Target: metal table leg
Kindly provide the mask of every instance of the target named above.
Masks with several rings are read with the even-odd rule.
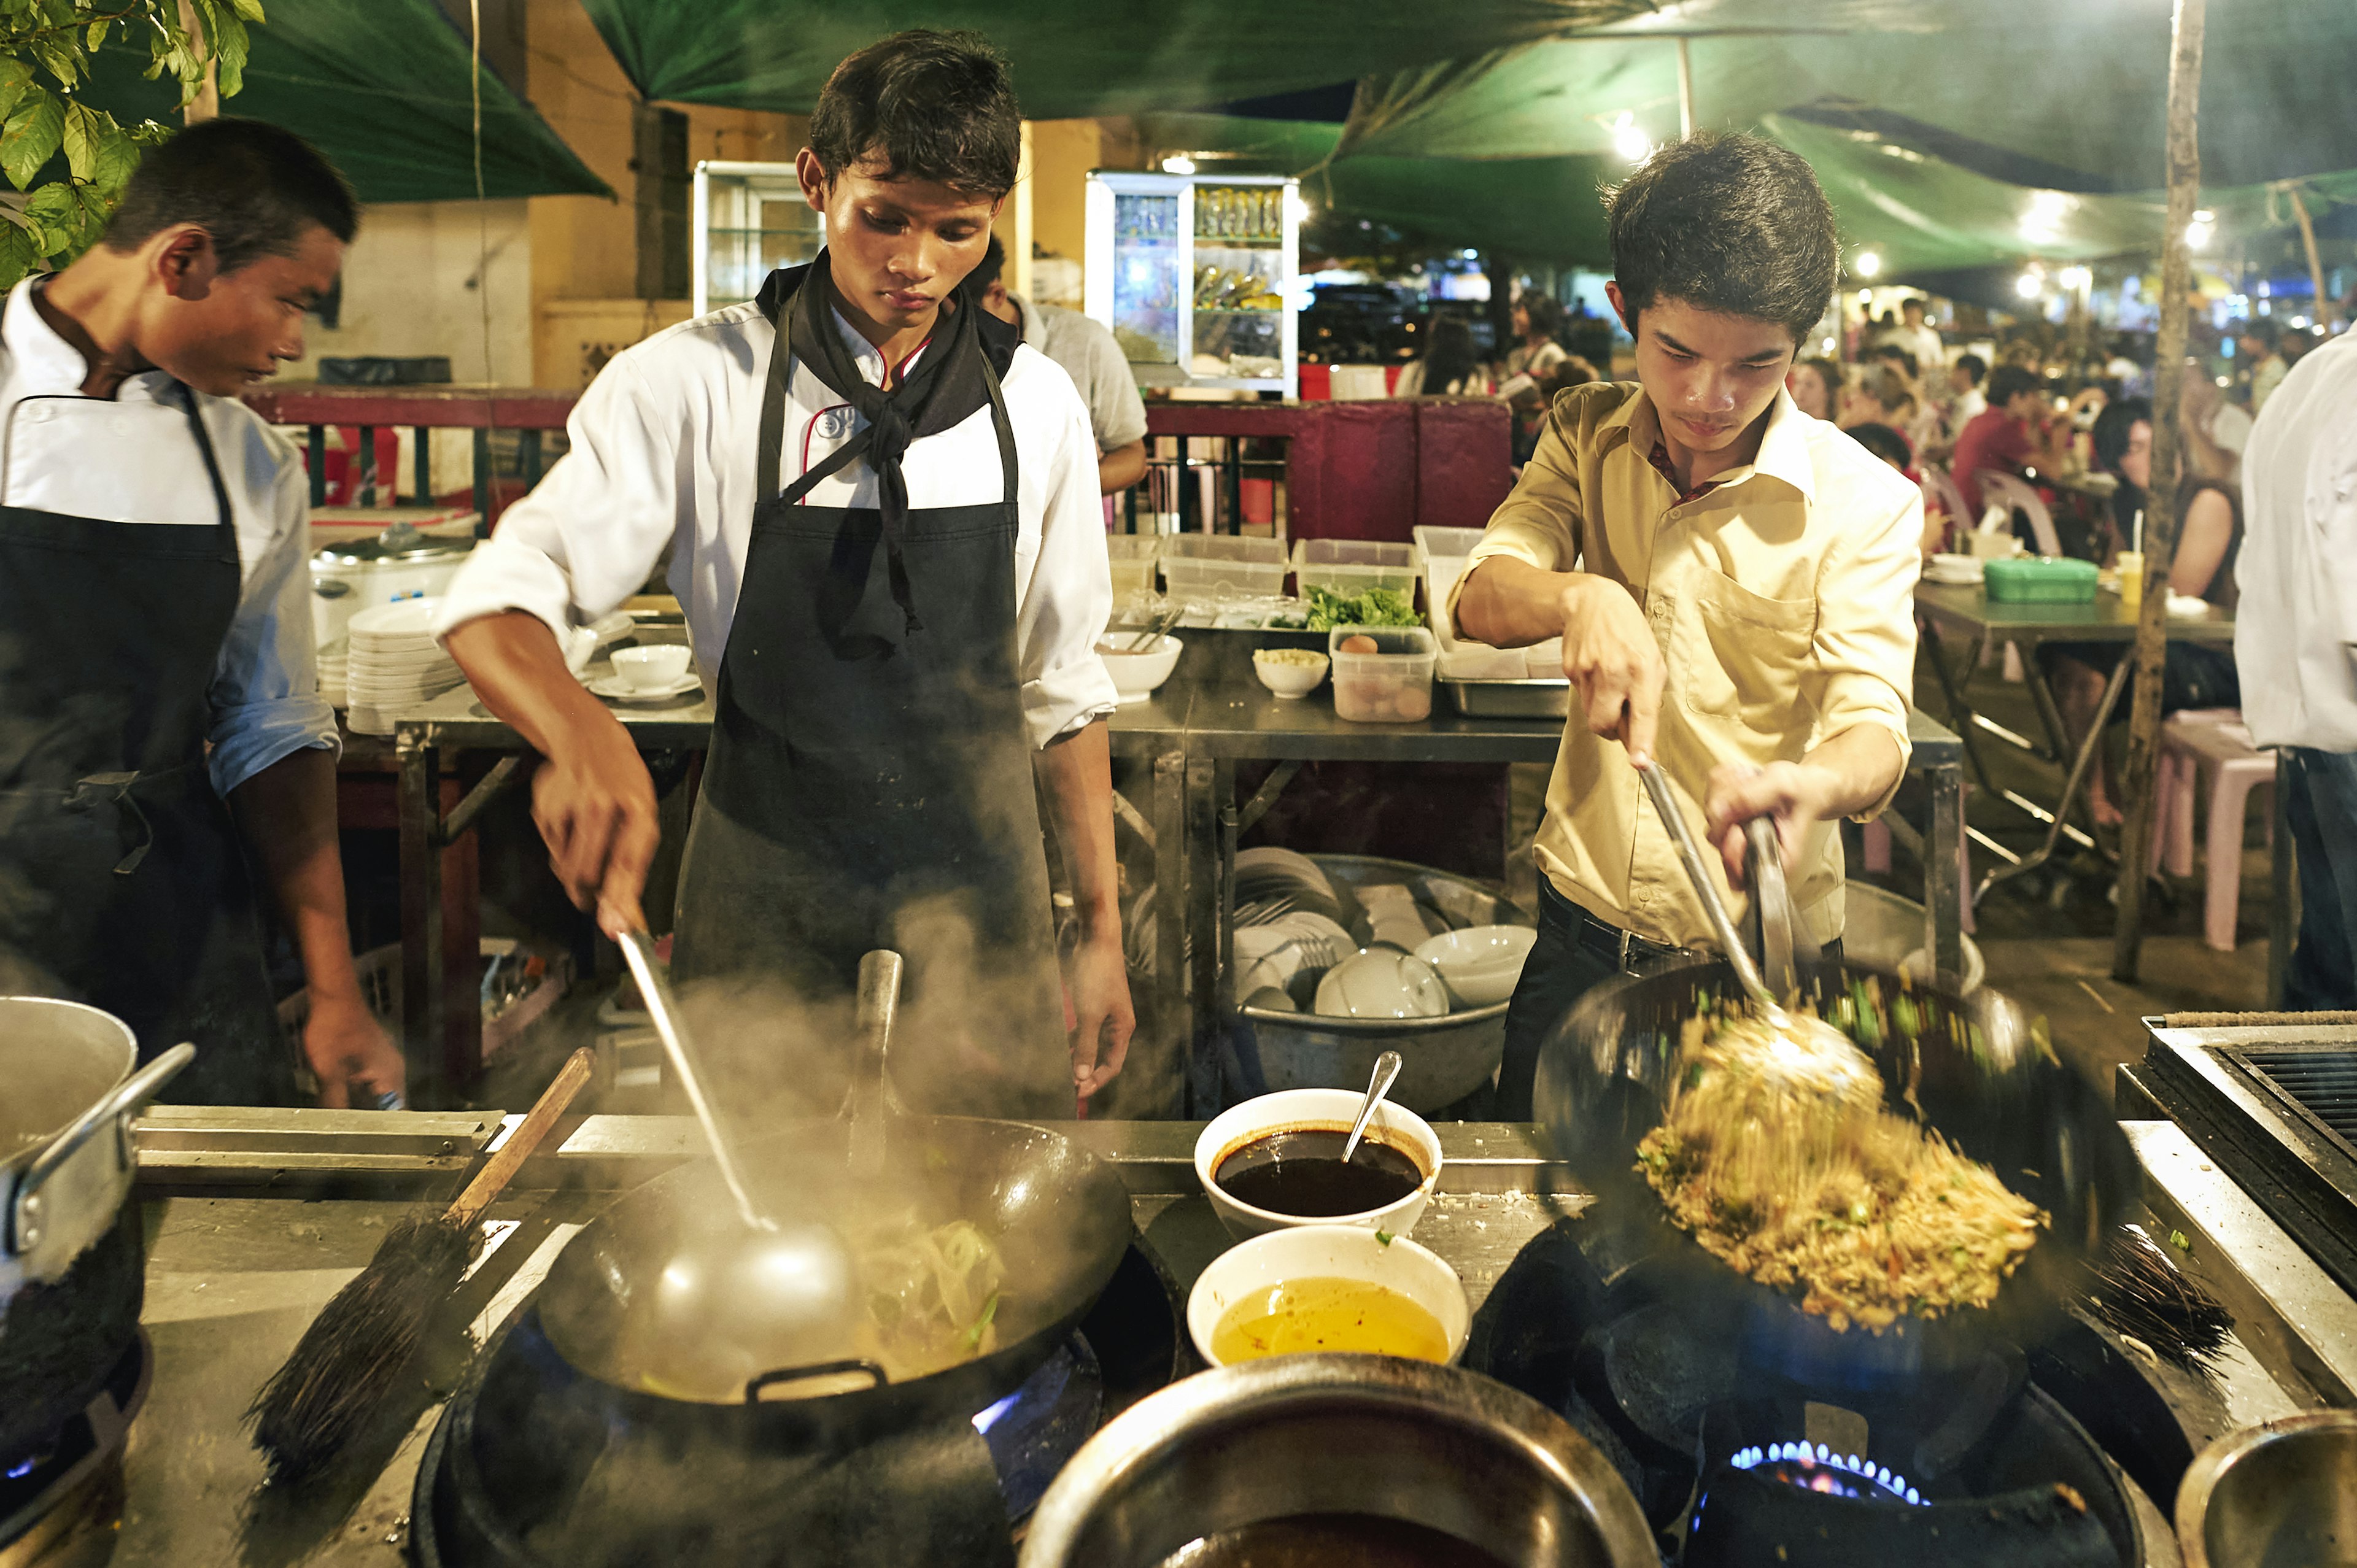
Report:
[[[1924,868],[1927,950],[1931,953],[1939,985],[1953,992],[1960,988],[1964,971],[1961,896],[1961,852],[1963,841],[1963,767],[1960,761],[1924,769],[1930,797],[1925,849],[1921,860]]]
[[[2091,773],[2096,751],[2114,708],[2125,686],[2135,655],[2132,644],[2113,671],[2088,732],[2075,754],[2061,795],[2048,822],[2047,835],[2039,849],[2014,865],[1994,868],[1981,878],[1973,897],[1975,907],[1993,886],[2041,866],[2051,858],[2066,832],[2083,838],[2066,822],[2070,811]]]
[[[1184,1117],[1189,1099],[1194,1035],[1187,974],[1187,881],[1189,869],[1186,845],[1186,755],[1175,750],[1153,758],[1156,885],[1155,900],[1156,937],[1155,980],[1157,1036],[1155,1043],[1156,1106],[1138,1114]]]
[[[403,1043],[411,1075],[409,1103],[418,1110],[444,1109],[470,1064],[453,1064],[444,1060],[441,865],[438,842],[439,756],[430,731],[403,725],[396,735],[402,950],[402,999]]]
[[[1930,664],[1948,709],[1948,725],[1957,736],[1985,790],[1996,789],[1975,738],[1976,714],[1948,666],[1942,638],[1935,622],[1925,619],[1921,624],[1923,653]],[[1986,640],[1986,637],[1974,639],[1967,650],[1965,661],[1968,671]]]

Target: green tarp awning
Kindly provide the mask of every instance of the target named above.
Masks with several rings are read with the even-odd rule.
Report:
[[[312,141],[343,171],[366,203],[467,199],[475,197],[469,48],[432,0],[268,0],[266,23],[253,27],[242,91],[222,102],[223,113],[275,123]],[[483,193],[492,199],[555,194],[612,194],[533,111],[486,69],[481,82]],[[115,45],[102,51],[85,98],[127,123],[148,118],[177,124],[175,83],[141,79],[147,57]]]

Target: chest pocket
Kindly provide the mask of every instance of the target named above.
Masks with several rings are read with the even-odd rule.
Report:
[[[1716,572],[1699,571],[1679,584],[1671,649],[1685,703],[1693,712],[1737,720],[1744,728],[1768,734],[1796,727],[1804,678],[1812,662],[1812,642],[1817,609],[1814,600],[1778,600],[1755,593]]]

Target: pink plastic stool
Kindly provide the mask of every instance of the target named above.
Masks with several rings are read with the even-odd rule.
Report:
[[[2245,815],[2252,790],[2274,784],[2276,760],[2271,753],[2255,747],[2238,709],[2183,710],[2163,723],[2156,775],[2156,794],[2150,865],[2165,865],[2173,876],[2190,877],[2193,868],[2193,822],[2197,780],[2208,776],[2211,800],[2204,853],[2204,941],[2216,951],[2234,950]]]

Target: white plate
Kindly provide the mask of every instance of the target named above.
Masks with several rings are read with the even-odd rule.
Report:
[[[355,639],[378,635],[430,639],[431,625],[442,604],[439,596],[404,600],[374,607],[356,614],[348,625]]]
[[[700,688],[701,676],[691,670],[667,686],[646,689],[632,685],[619,675],[609,675],[586,682],[587,688],[595,694],[606,699],[627,702],[652,702],[671,699]]]

